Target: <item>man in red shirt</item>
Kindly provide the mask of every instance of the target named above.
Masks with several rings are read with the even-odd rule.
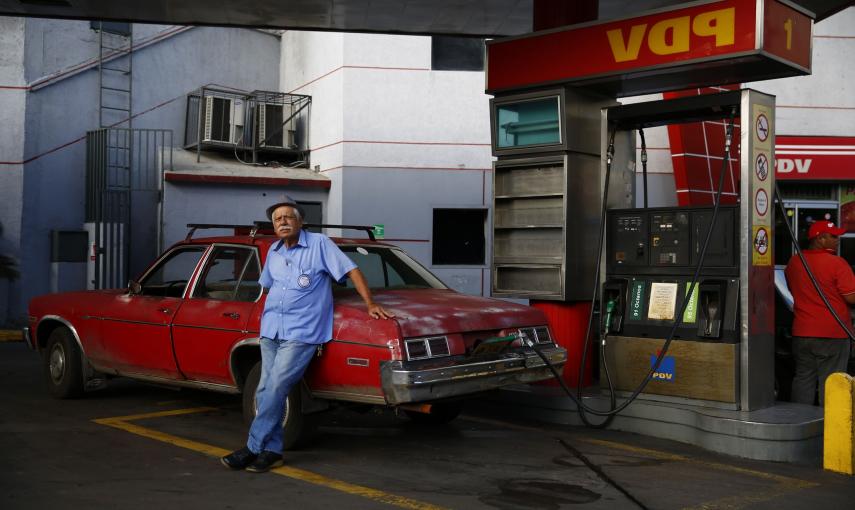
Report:
[[[785,272],[789,288],[794,298],[793,345],[793,352],[796,364],[792,388],[792,401],[812,405],[818,385],[820,406],[824,404],[824,388],[826,378],[832,373],[846,371],[849,356],[850,344],[849,336],[833,317],[816,291],[798,255],[794,255],[788,263]],[[835,312],[852,332],[852,327],[848,305],[855,305],[855,276],[852,269],[844,259],[836,255],[839,243],[838,237],[847,230],[835,226],[833,222],[822,220],[812,224],[809,230],[809,249],[803,250],[803,254],[820,288]]]

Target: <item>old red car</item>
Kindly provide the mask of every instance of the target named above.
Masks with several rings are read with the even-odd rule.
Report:
[[[415,419],[442,421],[453,419],[459,410],[458,398],[508,385],[552,378],[549,368],[532,348],[537,348],[558,371],[566,360],[566,351],[554,343],[543,313],[534,308],[498,300],[461,294],[450,289],[398,247],[372,240],[335,239],[336,244],[360,267],[373,291],[376,301],[397,316],[390,320],[372,320],[350,282],[335,289],[334,338],[322,346],[307,372],[300,390],[289,395],[284,423],[286,448],[300,441],[307,429],[306,415],[326,409],[333,401],[398,406]],[[24,330],[28,345],[42,354],[45,379],[52,395],[59,398],[75,397],[113,377],[120,376],[161,384],[243,394],[244,415],[249,421],[254,414],[254,393],[260,377],[259,324],[266,294],[257,282],[266,252],[277,237],[257,234],[255,229],[247,235],[199,238],[191,236],[168,249],[127,289],[60,293],[33,298],[29,308],[29,327]]]

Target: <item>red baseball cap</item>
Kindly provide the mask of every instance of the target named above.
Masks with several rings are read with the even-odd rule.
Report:
[[[809,229],[808,238],[812,239],[817,236],[824,233],[828,233],[835,236],[840,236],[846,232],[845,228],[836,227],[834,223],[830,221],[821,220],[813,223]]]

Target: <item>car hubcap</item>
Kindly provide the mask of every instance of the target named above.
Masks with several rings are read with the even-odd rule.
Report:
[[[54,346],[51,352],[49,360],[49,369],[51,378],[53,382],[57,383],[61,381],[64,373],[65,363],[65,354],[61,345],[58,344]]]

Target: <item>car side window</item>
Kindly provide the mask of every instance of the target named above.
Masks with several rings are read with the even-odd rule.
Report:
[[[403,286],[405,282],[396,269],[386,262],[379,252],[370,252],[363,249],[359,251],[347,251],[345,252],[358,267],[365,277],[370,288],[386,288]],[[346,283],[348,288],[355,287],[349,278]]]
[[[250,248],[227,246],[215,246],[202,271],[192,297],[208,299],[251,302],[257,300],[261,292],[261,288],[258,282],[260,274],[260,267],[255,249]]]
[[[158,262],[154,269],[147,274],[141,282],[141,295],[172,297],[181,297],[192,274],[207,246],[199,245],[174,250],[169,255]]]

